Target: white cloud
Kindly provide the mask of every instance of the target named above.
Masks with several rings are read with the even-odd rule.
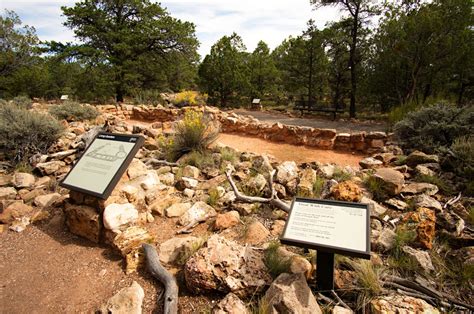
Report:
[[[248,50],[252,51],[260,40],[263,40],[273,49],[290,35],[297,36],[306,28],[306,24],[309,19],[315,20],[318,27],[323,27],[326,22],[338,19],[340,15],[339,10],[333,7],[325,7],[314,11],[309,0],[222,0],[161,0],[162,7],[167,7],[172,16],[187,21],[193,22],[196,26],[196,34],[201,44],[198,52],[203,56],[209,52],[212,45],[223,36],[235,32],[242,37]],[[14,10],[20,17],[24,23],[35,27],[40,40],[71,41],[74,37],[74,33],[63,25],[64,20],[60,6],[74,6],[75,0],[0,0],[0,9]]]

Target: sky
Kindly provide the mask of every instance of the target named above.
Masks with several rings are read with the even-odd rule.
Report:
[[[297,36],[306,28],[306,24],[309,19],[314,19],[320,29],[329,21],[339,20],[340,14],[339,9],[335,7],[324,7],[314,11],[309,0],[168,0],[164,0],[160,3],[173,17],[192,22],[196,25],[196,35],[201,44],[198,51],[202,57],[209,53],[212,45],[224,35],[229,35],[235,32],[242,37],[248,51],[253,51],[257,45],[258,41],[264,40],[272,50],[290,35]],[[16,12],[24,24],[34,27],[40,40],[48,41],[52,40],[61,42],[74,41],[74,32],[62,25],[65,19],[62,15],[61,6],[73,6],[76,1],[72,0],[0,0],[0,12],[4,15],[4,9],[12,10]]]

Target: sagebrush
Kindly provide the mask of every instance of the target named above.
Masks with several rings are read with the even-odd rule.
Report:
[[[49,108],[50,114],[61,120],[63,119],[69,121],[78,121],[91,120],[96,118],[100,113],[93,107],[89,105],[82,105],[76,102],[67,102],[63,104],[53,106]]]
[[[55,119],[51,116],[22,109],[12,104],[3,104],[0,108],[0,146],[6,153],[7,158],[17,163],[24,162],[31,156],[36,153],[45,153],[48,148],[59,138],[63,130],[63,126]]]

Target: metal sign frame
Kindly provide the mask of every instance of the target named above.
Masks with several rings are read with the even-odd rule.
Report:
[[[370,254],[371,250],[370,245],[370,214],[369,205],[367,204],[329,200],[312,199],[296,197],[293,201],[285,227],[279,242],[284,244],[306,248],[314,249],[323,252],[340,254],[355,257],[366,259],[370,259]],[[365,232],[365,245],[366,249],[363,251],[347,248],[306,241],[298,240],[285,237],[290,219],[292,213],[296,202],[298,202],[331,205],[364,209],[366,210],[366,226],[365,230],[361,230],[361,232]]]
[[[82,155],[69,172],[60,183],[61,186],[71,190],[91,195],[102,199],[106,199],[108,198],[126,170],[136,154],[143,144],[145,140],[144,140],[143,136],[137,135],[99,132],[97,135]],[[99,193],[95,191],[89,190],[83,187],[79,187],[72,184],[65,183],[68,177],[76,170],[82,159],[86,156],[94,153],[94,151],[89,148],[93,147],[93,143],[98,139],[123,142],[129,143],[134,142],[134,146],[128,153],[120,151],[118,153],[126,154],[120,166],[110,180],[102,193]],[[110,156],[102,155],[99,153],[95,153],[101,158],[110,158]]]

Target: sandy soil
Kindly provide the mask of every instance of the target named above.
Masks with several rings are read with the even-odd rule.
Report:
[[[273,111],[254,111],[239,109],[234,111],[235,113],[243,115],[250,115],[258,119],[263,122],[272,123],[280,122],[280,123],[288,125],[304,126],[316,128],[326,128],[335,129],[339,132],[345,132],[349,133],[359,131],[386,131],[387,127],[385,123],[381,122],[358,121],[358,122],[347,121],[347,119],[341,120],[342,119],[331,120],[331,118],[325,118],[310,116],[312,117],[304,117],[302,116],[298,117]]]
[[[312,162],[317,161],[323,163],[334,163],[343,166],[350,165],[348,166],[359,167],[359,161],[365,157],[359,154],[353,154],[345,152],[341,152],[330,150],[323,150],[281,143],[276,143],[257,138],[221,133],[216,142],[236,149],[240,151],[254,152],[260,154],[266,153],[272,155],[279,161],[293,160],[297,163]]]

